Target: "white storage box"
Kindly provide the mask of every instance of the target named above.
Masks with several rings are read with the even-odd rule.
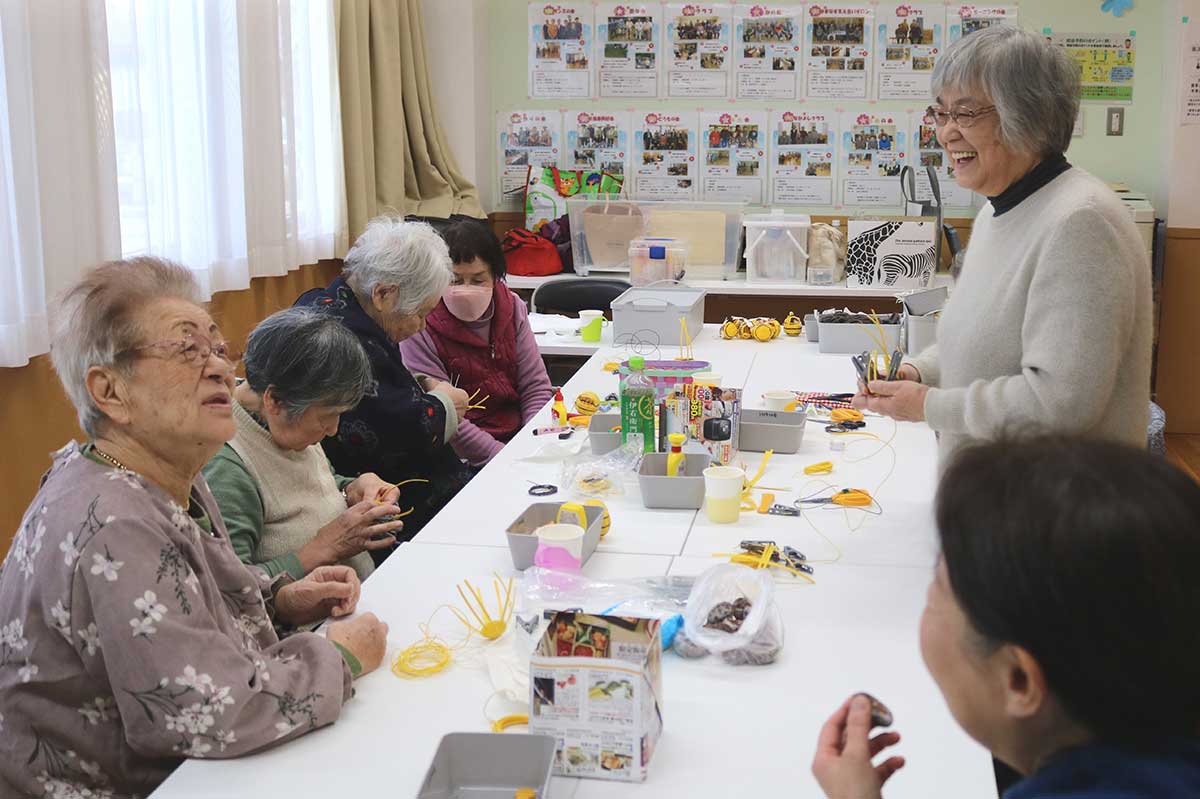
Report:
[[[787,214],[775,209],[771,213],[747,215],[744,220],[746,241],[745,245],[746,275],[748,282],[805,282],[808,259],[808,236],[812,218],[803,214]]]
[[[683,331],[680,320],[685,320],[689,338],[694,340],[703,330],[705,290],[681,286],[631,287],[611,302],[613,321],[613,345],[619,347],[635,341],[659,347],[661,358],[669,358],[675,353],[670,350],[688,343],[681,340]]]

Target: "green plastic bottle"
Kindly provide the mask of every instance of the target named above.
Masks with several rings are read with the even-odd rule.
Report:
[[[655,452],[655,390],[644,372],[645,363],[643,356],[632,356],[629,361],[630,374],[622,384],[620,396],[622,443],[627,443],[629,434],[639,432],[642,436],[644,452]]]

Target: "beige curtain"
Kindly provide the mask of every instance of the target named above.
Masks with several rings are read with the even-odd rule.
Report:
[[[353,242],[370,218],[389,211],[443,219],[455,213],[484,218],[476,187],[461,174],[436,116],[426,58],[419,0],[335,0],[349,232]]]

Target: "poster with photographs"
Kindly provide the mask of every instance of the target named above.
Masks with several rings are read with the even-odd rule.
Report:
[[[507,207],[520,207],[523,203],[529,168],[555,167],[559,165],[561,146],[561,114],[557,111],[538,110],[503,112],[498,113],[499,173],[500,202]]]
[[[613,176],[624,178],[629,169],[631,112],[625,111],[598,111],[594,110],[567,110],[563,115],[565,141],[563,163],[568,168],[600,171]]]
[[[761,205],[766,201],[767,153],[767,114],[763,111],[742,111],[703,112],[699,116],[700,160],[703,199],[712,201],[743,200],[755,205]]]
[[[792,100],[797,99],[802,62],[800,55],[802,32],[801,26],[802,6],[771,7],[756,5],[734,5],[734,38],[735,92],[738,99],[759,100],[769,99]]]
[[[909,120],[906,115],[880,111],[860,112],[844,112],[841,119],[840,176],[842,187],[842,203],[847,206],[879,207],[884,206],[896,207],[901,206],[900,173],[906,163]]]
[[[581,4],[550,4],[533,2],[528,6],[529,40],[529,82],[528,93],[531,98],[555,98],[588,97],[592,96],[592,6]]]
[[[1081,73],[1081,100],[1085,102],[1111,104],[1131,104],[1133,100],[1136,38],[1132,35],[1092,33],[1055,33],[1047,37],[1051,42],[1065,48],[1068,54],[1079,65]]]
[[[661,18],[661,5],[633,5],[618,3],[601,3],[596,6],[596,43],[594,55],[598,65],[599,83],[599,96],[603,98],[654,98],[658,95]]]
[[[732,55],[730,51],[732,10],[729,5],[672,4],[664,5],[666,35],[664,44],[666,63],[664,96],[668,98],[729,98],[731,94]]]
[[[770,160],[772,176],[772,202],[776,204],[833,206],[837,139],[835,116],[830,112],[792,109],[773,112],[770,123],[771,139]]]
[[[947,9],[948,44],[952,44],[964,36],[995,24],[1018,24],[1018,6],[1000,6],[952,5]]]
[[[696,182],[697,178],[697,116],[695,112],[672,112],[666,113],[639,111],[634,116],[633,131],[634,146],[633,155],[634,194],[640,199],[688,200],[697,198]]]
[[[912,113],[912,140],[915,153],[912,163],[916,171],[916,197],[919,202],[931,202],[933,197],[926,167],[933,167],[937,176],[943,206],[966,209],[973,207],[975,201],[974,193],[959,186],[955,179],[953,162],[938,141],[933,119],[924,111]]]
[[[810,99],[844,98],[864,100],[868,98],[868,82],[872,67],[873,45],[870,34],[873,28],[874,6],[825,6],[813,4],[808,6],[803,49],[805,60],[805,98]]]
[[[944,50],[945,20],[945,6],[938,4],[903,4],[879,7],[877,24],[877,99],[882,100],[914,100],[927,103],[931,95],[931,79],[936,58]]]

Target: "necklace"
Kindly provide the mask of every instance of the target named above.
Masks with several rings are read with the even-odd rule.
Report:
[[[112,456],[106,453],[93,443],[93,447],[92,451],[101,459],[121,470],[127,472],[131,470],[121,462]]]

